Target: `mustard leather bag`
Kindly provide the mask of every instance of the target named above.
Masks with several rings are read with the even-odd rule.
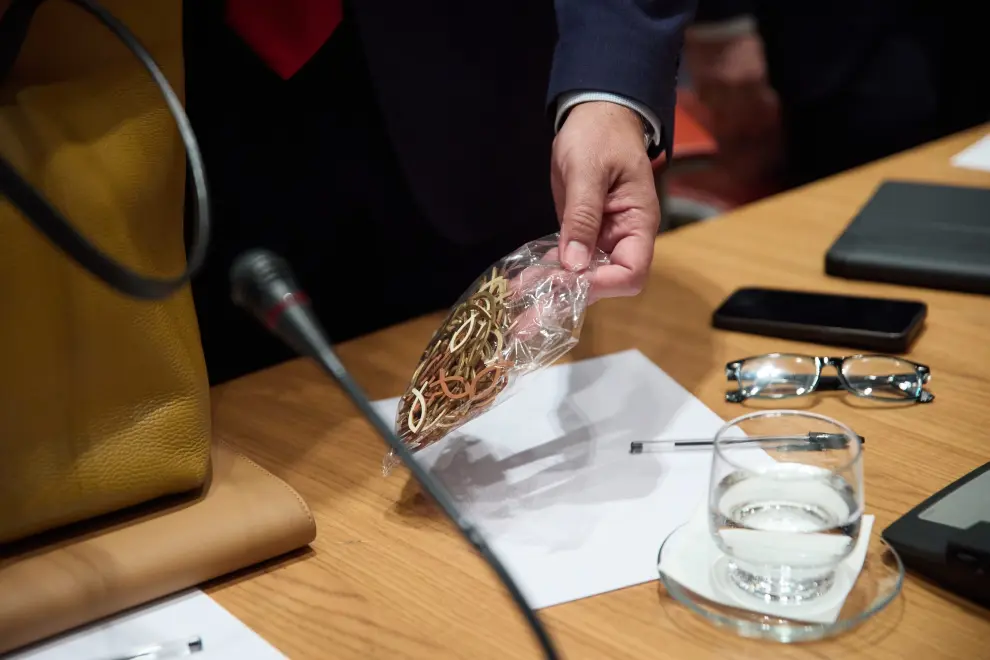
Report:
[[[105,10],[89,0],[0,0],[0,544],[202,485],[208,475],[210,448],[209,389],[188,277],[202,259],[206,240],[205,182],[197,152],[190,151],[201,234],[193,240],[187,269],[184,235],[185,146],[196,146],[181,106],[183,76],[181,0],[105,0]],[[123,42],[134,35],[161,76],[157,81]],[[170,109],[168,82],[175,91]]]

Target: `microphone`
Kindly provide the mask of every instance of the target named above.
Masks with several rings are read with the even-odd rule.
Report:
[[[312,309],[308,298],[296,282],[286,261],[272,252],[258,249],[244,253],[235,260],[230,272],[233,302],[256,316],[259,321],[300,355],[312,358],[336,381],[361,414],[407,467],[424,490],[438,505],[464,537],[485,560],[502,583],[534,634],[547,660],[557,660],[559,655],[541,620],[525,599],[517,585],[476,527],[457,510],[453,499],[441,483],[422,467],[391,427],[375,412],[368,398],[338,358]]]
[[[339,378],[339,363],[321,326],[310,306],[308,298],[298,285],[286,261],[273,253],[263,250],[253,250],[240,255],[235,261],[230,272],[233,302],[253,314],[265,327],[293,349],[297,354],[314,358],[323,366],[327,358],[334,364],[333,378]]]

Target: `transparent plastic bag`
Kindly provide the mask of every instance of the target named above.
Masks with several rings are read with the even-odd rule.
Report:
[[[525,244],[500,260],[479,277],[455,304],[427,346],[399,404],[394,430],[413,453],[442,440],[450,433],[510,397],[525,381],[527,375],[549,366],[569,351],[578,342],[587,307],[591,272],[608,262],[608,255],[597,249],[588,269],[580,272],[569,271],[560,264],[558,253],[558,233]],[[386,476],[398,462],[391,451],[385,458],[382,469]]]

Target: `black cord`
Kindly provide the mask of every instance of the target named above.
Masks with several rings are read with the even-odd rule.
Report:
[[[372,407],[368,398],[357,384],[332,350],[326,350],[318,356],[322,365],[340,385],[352,402],[408,468],[430,497],[436,502],[465,538],[485,560],[502,583],[534,634],[547,660],[558,660],[559,656],[549,635],[539,617],[528,603],[515,582],[476,527],[459,512],[453,500],[441,483],[420,464],[405,445]]]
[[[67,0],[91,15],[118,37],[143,65],[161,91],[185,147],[189,171],[193,184],[193,238],[185,270],[177,277],[161,279],[148,277],[131,271],[108,256],[75,229],[59,210],[19,174],[7,160],[0,156],[0,190],[23,215],[25,219],[58,248],[97,278],[122,293],[139,299],[158,300],[166,298],[187,284],[203,265],[208,248],[210,229],[209,197],[204,167],[196,138],[182,104],[153,58],[130,30],[114,16],[93,0]],[[28,27],[36,9],[43,0],[14,0],[0,21],[0,82],[9,71],[26,36]]]

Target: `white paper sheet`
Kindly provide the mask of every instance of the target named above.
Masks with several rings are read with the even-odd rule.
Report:
[[[680,449],[631,455],[628,448],[632,440],[713,438],[723,420],[637,351],[626,352],[552,368],[529,377],[523,391],[417,455],[447,487],[467,515],[475,521],[533,606],[542,608],[657,579],[657,552],[668,534],[688,519],[707,493],[712,449]],[[392,424],[398,399],[376,402],[380,414]]]
[[[834,586],[819,598],[796,607],[763,602],[732,588],[721,573],[716,576],[714,568],[723,554],[716,545],[709,529],[706,507],[700,507],[689,522],[673,552],[665,552],[659,568],[681,585],[712,601],[769,615],[816,623],[832,623],[836,620],[847,597],[864,565],[874,518],[870,515],[863,516],[859,538],[853,552],[837,567]],[[823,535],[807,535],[797,541],[828,544],[843,541],[842,537]],[[742,535],[758,533],[747,530],[736,530],[735,534]],[[690,551],[679,552],[679,547]]]
[[[202,651],[188,656],[189,660],[284,660],[284,656],[203,592],[197,589],[126,613],[10,656],[6,660],[102,660],[124,657],[150,645],[199,637],[202,642]]]
[[[953,166],[961,168],[977,170],[990,172],[990,135],[988,135],[951,158],[951,162]]]

